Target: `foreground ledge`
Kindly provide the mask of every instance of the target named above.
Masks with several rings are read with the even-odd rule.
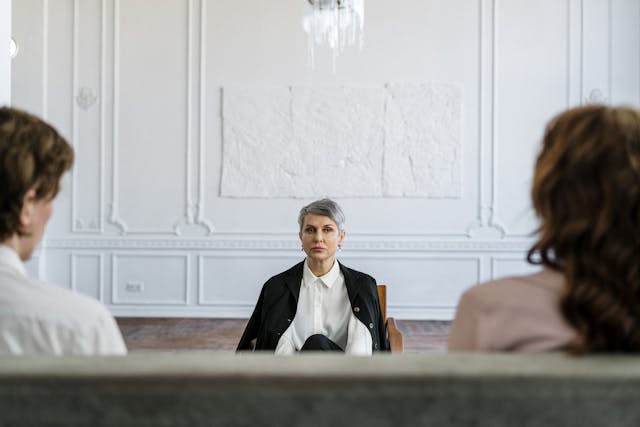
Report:
[[[134,353],[126,357],[28,357],[0,358],[0,426],[212,426],[221,425],[256,426],[329,426],[354,425],[377,426],[427,425],[434,426],[640,426],[640,358],[625,356],[594,356],[574,358],[559,354],[424,354],[386,355],[364,358],[327,354],[281,357],[263,354],[197,353]]]

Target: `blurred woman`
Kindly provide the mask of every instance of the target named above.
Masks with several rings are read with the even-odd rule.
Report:
[[[345,236],[344,215],[340,207],[333,200],[321,199],[301,208],[298,219],[302,249],[307,254],[306,259],[286,271],[271,278],[264,284],[256,306],[236,350],[269,350],[279,354],[293,354],[299,351],[316,350],[341,351],[348,354],[369,355],[374,351],[389,350],[385,326],[380,307],[375,278],[349,268],[336,261],[336,252],[340,250]]]
[[[542,265],[544,269],[537,274],[496,280],[471,288],[461,298],[448,342],[450,351],[538,351],[563,349],[575,354],[594,352],[634,352],[640,350],[640,111],[630,108],[614,108],[602,106],[586,106],[564,112],[551,121],[546,131],[541,152],[536,163],[532,193],[533,206],[541,221],[537,241],[527,254],[529,262]]]

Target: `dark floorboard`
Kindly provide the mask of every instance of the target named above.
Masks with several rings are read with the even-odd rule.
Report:
[[[131,351],[145,350],[166,351],[212,350],[223,351],[234,351],[246,324],[246,319],[171,318],[170,318],[116,318],[128,348]],[[405,352],[445,352],[450,321],[442,321],[396,320],[397,327],[403,332],[405,347]]]

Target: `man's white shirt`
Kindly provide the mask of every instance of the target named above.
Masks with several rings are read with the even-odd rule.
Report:
[[[301,348],[308,337],[315,334],[322,334],[344,349],[346,354],[363,355],[372,355],[372,337],[367,327],[353,314],[346,287],[344,277],[336,260],[330,271],[321,277],[317,277],[313,274],[305,260],[303,270],[303,274],[296,314],[289,327],[282,335],[274,353],[280,355],[293,354]]]
[[[29,278],[24,265],[15,251],[7,246],[0,244],[0,354],[24,355],[35,354],[122,355],[128,353],[119,329],[113,317],[104,306],[97,301],[66,289]]]

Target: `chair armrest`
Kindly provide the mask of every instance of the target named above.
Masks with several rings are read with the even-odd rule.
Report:
[[[390,346],[391,352],[396,353],[402,353],[404,350],[404,341],[402,333],[397,327],[394,318],[388,317],[386,322],[387,330]]]

